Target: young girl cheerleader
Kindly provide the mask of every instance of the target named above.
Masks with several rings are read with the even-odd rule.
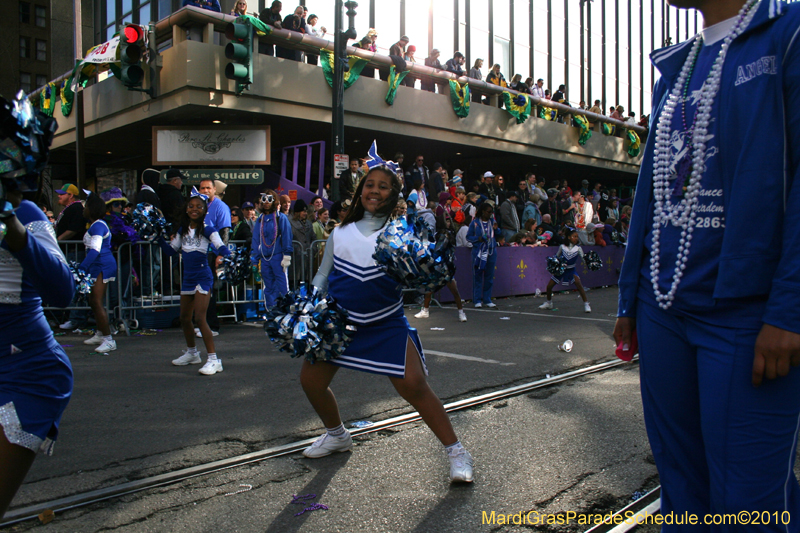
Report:
[[[450,461],[450,481],[469,482],[473,480],[473,459],[459,441],[442,404],[426,381],[427,370],[420,341],[415,329],[410,327],[404,315],[402,293],[397,283],[381,272],[373,259],[379,233],[396,207],[401,190],[401,184],[395,173],[386,166],[380,165],[373,168],[359,183],[355,191],[353,204],[341,225],[334,230],[328,240],[322,264],[313,280],[313,285],[327,291],[346,310],[357,327],[351,343],[340,357],[328,362],[302,363],[301,382],[305,393],[328,431],[303,452],[306,457],[315,458],[326,456],[332,453],[349,451],[352,447],[352,438],[342,423],[336,400],[329,385],[340,366],[387,376],[400,395],[414,407],[444,446]]]
[[[4,126],[0,134],[0,161],[6,174],[0,174],[0,219],[8,230],[0,245],[0,519],[4,515],[38,453],[52,454],[61,417],[70,399],[73,381],[72,368],[63,348],[57,343],[43,313],[41,295],[46,295],[48,304],[57,307],[70,306],[75,285],[65,259],[57,243],[54,228],[42,211],[32,202],[22,199],[22,194],[16,191],[16,179],[7,175],[19,174],[19,148],[7,131],[16,118],[11,111],[12,105],[0,97],[0,121]],[[29,139],[36,138],[42,151],[46,150],[48,142],[28,127],[23,130]],[[43,117],[34,115],[27,123],[36,125]],[[21,100],[13,103],[24,109],[28,102]],[[20,180],[32,177],[35,183],[37,175],[25,175]]]
[[[252,265],[256,266],[260,263],[260,270],[263,282],[263,294],[266,308],[268,309],[275,305],[277,298],[284,295],[288,292],[288,281],[286,271],[290,265],[293,251],[292,239],[293,235],[290,221],[286,215],[278,211],[279,205],[279,199],[275,191],[268,189],[261,194],[256,206],[260,214],[253,228],[251,248],[251,259]]]
[[[106,204],[99,195],[90,193],[86,201],[83,214],[85,218],[92,222],[84,237],[84,241],[87,251],[86,256],[80,266],[83,270],[87,271],[94,281],[89,298],[89,303],[96,321],[96,330],[94,336],[83,342],[88,345],[99,345],[94,351],[101,353],[107,353],[116,349],[116,342],[112,339],[107,311],[104,306],[104,301],[107,284],[115,280],[117,271],[117,264],[111,249],[111,230],[103,219],[106,213]]]
[[[552,295],[552,290],[556,284],[560,284],[568,286],[574,282],[584,303],[584,308],[586,313],[591,313],[591,308],[579,276],[575,274],[575,268],[579,258],[583,259],[584,254],[582,248],[578,246],[579,236],[577,230],[573,229],[567,229],[565,235],[568,245],[560,245],[559,249],[556,255],[566,261],[567,267],[563,275],[559,277],[552,276],[547,288],[547,301],[538,307],[542,310],[553,310]]]
[[[193,312],[208,354],[207,363],[198,371],[204,375],[212,375],[223,371],[222,362],[217,356],[212,333],[205,318],[213,282],[213,276],[208,261],[209,246],[213,247],[218,255],[229,255],[230,251],[224,244],[216,228],[205,223],[208,197],[199,193],[194,188],[181,219],[180,228],[170,243],[160,240],[161,246],[168,255],[173,256],[180,250],[182,255],[183,271],[180,305],[180,322],[188,346],[182,356],[172,361],[172,365],[181,366],[201,363],[200,355],[196,347],[196,337],[192,322]]]

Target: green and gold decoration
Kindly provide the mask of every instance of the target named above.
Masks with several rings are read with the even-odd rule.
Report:
[[[577,123],[581,130],[580,136],[578,140],[579,145],[583,146],[590,139],[592,135],[589,124],[588,119],[583,115],[573,115],[573,120]]]
[[[546,107],[540,104],[539,118],[541,118],[550,121],[554,121],[557,117],[557,112],[555,109]]]
[[[367,60],[356,56],[350,55],[348,58],[349,70],[344,73],[344,89],[346,90],[350,86],[357,81],[360,76],[361,72],[368,61]],[[332,87],[333,82],[334,64],[334,56],[333,52],[326,49],[320,49],[320,56],[323,70],[326,81]]]
[[[63,117],[68,117],[71,113],[74,102],[75,91],[78,85],[85,87],[91,76],[95,75],[98,69],[98,65],[81,61],[77,61],[74,69],[70,77],[63,81],[60,89],[61,103],[61,109]]]
[[[524,123],[531,113],[531,102],[529,97],[524,94],[520,94],[514,95],[507,91],[503,91],[502,98],[506,109],[516,120],[518,125]]]
[[[55,104],[57,93],[56,85],[50,81],[43,89],[40,94],[40,108],[43,113],[52,118],[55,108]]]
[[[259,18],[246,15],[239,15],[237,22],[245,21],[249,21],[252,26],[256,31],[257,35],[269,35],[273,32],[273,28],[263,22]]]
[[[615,130],[615,126],[605,122],[602,123],[602,133],[609,136],[614,134]]]
[[[635,157],[639,155],[641,149],[640,146],[640,139],[638,135],[635,131],[631,130],[627,130],[627,136],[630,142],[628,150],[628,155],[631,157]]]
[[[462,87],[456,80],[449,80],[451,100],[456,115],[461,118],[465,118],[468,116],[470,107],[470,91],[468,83],[465,83]]]
[[[398,74],[394,65],[390,67],[388,83],[388,91],[385,100],[388,105],[393,105],[398,87],[409,72],[407,70]]]

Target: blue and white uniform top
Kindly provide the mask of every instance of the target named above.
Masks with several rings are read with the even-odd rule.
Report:
[[[117,265],[112,252],[111,243],[111,232],[108,226],[104,220],[98,218],[90,227],[84,235],[83,240],[87,251],[85,259],[81,264],[81,268],[87,271],[93,278],[97,278],[99,273],[102,272],[104,282],[109,282],[115,279]]]
[[[284,255],[290,255],[294,252],[292,243],[293,235],[292,228],[287,216],[279,212],[268,214],[261,214],[256,221],[252,230],[251,253],[251,260],[254,265],[260,260],[270,261],[275,258],[280,262]]]
[[[27,244],[17,252],[10,252],[5,242],[0,243],[0,425],[6,437],[10,442],[34,451],[52,454],[52,445],[57,435],[60,418],[69,400],[72,389],[72,368],[62,347],[56,342],[42,310],[42,295],[54,307],[67,307],[71,302],[75,288],[71,272],[58,245],[53,227],[39,208],[31,202],[25,201],[14,211],[18,219],[27,229]]]
[[[551,279],[557,283],[565,285],[570,285],[576,276],[575,270],[578,260],[584,258],[584,253],[582,249],[579,245],[565,245],[561,244],[555,257],[560,257],[565,261],[567,266],[564,274],[559,277],[555,276],[551,276]]]
[[[214,249],[217,255],[230,255],[230,251],[224,243],[215,227],[205,223],[202,232],[199,232],[195,229],[189,228],[186,235],[182,234],[183,228],[180,228],[168,245],[173,251],[170,256],[179,251],[181,252],[185,270],[194,272],[204,269],[208,269],[208,259],[207,255],[209,248]]]
[[[354,223],[333,229],[333,269],[328,276],[329,292],[348,313],[351,320],[358,325],[364,325],[399,316],[404,316],[402,293],[399,284],[380,270],[373,258],[380,229],[367,236],[363,235]]]

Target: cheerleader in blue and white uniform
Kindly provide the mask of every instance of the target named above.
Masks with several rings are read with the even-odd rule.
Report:
[[[35,173],[15,179],[0,174],[0,220],[7,226],[7,233],[0,243],[0,519],[3,516],[38,453],[52,454],[60,420],[71,396],[73,380],[72,368],[63,348],[56,342],[42,310],[42,295],[46,295],[48,303],[56,307],[67,307],[71,302],[75,285],[65,259],[57,243],[54,228],[42,211],[33,202],[23,200],[16,181],[32,177],[32,187],[36,186],[37,177]],[[0,135],[0,159],[6,172],[10,161],[13,174],[17,174],[22,162],[13,137],[6,137],[8,122],[15,119],[7,102],[0,98],[0,121],[5,125]],[[29,128],[43,121],[42,130],[47,131],[48,119],[42,115],[30,118],[31,110],[24,96],[13,104],[28,114],[29,118],[22,129],[27,139],[35,138],[39,141],[41,165],[45,165],[48,136],[41,137]],[[9,191],[4,199],[3,191]]]
[[[566,262],[567,267],[564,273],[560,277],[552,276],[547,288],[547,301],[538,307],[542,310],[553,310],[552,295],[552,291],[556,284],[568,286],[574,283],[577,288],[584,303],[584,308],[586,313],[591,313],[591,308],[587,296],[583,287],[579,276],[574,272],[579,259],[583,259],[584,255],[582,248],[578,245],[579,239],[578,232],[574,229],[568,228],[565,233],[565,238],[568,244],[560,246],[556,255]]]
[[[278,197],[275,191],[268,189],[260,195],[257,205],[260,214],[253,227],[251,246],[251,264],[255,266],[260,265],[260,270],[263,283],[263,293],[266,309],[273,307],[278,297],[283,296],[288,293],[288,281],[286,271],[290,265],[293,251],[293,234],[291,225],[286,215],[278,211]]]
[[[350,433],[344,428],[335,398],[329,386],[336,372],[341,367],[387,376],[401,396],[411,404],[445,447],[451,463],[450,477],[452,481],[472,482],[474,461],[458,440],[443,405],[426,381],[427,370],[420,340],[416,330],[411,328],[403,313],[403,300],[400,286],[379,269],[373,258],[379,234],[397,204],[402,186],[395,172],[383,165],[374,167],[359,183],[354,194],[354,202],[340,226],[336,228],[328,239],[322,263],[312,282],[314,286],[326,291],[349,313],[349,317],[357,326],[353,339],[341,356],[328,362],[303,363],[300,382],[310,402],[328,431],[303,452],[306,457],[315,458],[351,450],[352,444]]]
[[[109,323],[108,313],[104,306],[104,301],[106,290],[106,284],[115,280],[117,269],[117,264],[111,249],[111,231],[103,219],[106,213],[106,204],[99,195],[85,191],[88,195],[84,209],[84,217],[93,222],[84,236],[84,242],[87,251],[86,256],[80,266],[95,280],[89,298],[89,303],[95,318],[97,326],[94,336],[83,342],[89,345],[99,345],[94,351],[101,353],[107,353],[116,349],[116,343],[112,338]]]
[[[204,223],[207,210],[208,197],[199,193],[194,187],[181,219],[181,225],[172,241],[168,244],[161,238],[160,245],[168,255],[173,256],[180,250],[183,266],[180,308],[180,321],[187,345],[182,356],[172,361],[173,365],[180,366],[202,363],[201,358],[196,346],[196,336],[192,322],[193,314],[201,333],[208,355],[207,363],[198,371],[204,375],[212,375],[223,370],[222,364],[216,353],[212,333],[206,320],[206,313],[213,284],[213,277],[208,260],[208,252],[210,245],[218,255],[229,255],[230,251],[224,244],[216,228]]]

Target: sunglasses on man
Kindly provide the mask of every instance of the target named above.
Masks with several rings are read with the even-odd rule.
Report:
[[[274,199],[273,195],[264,193],[263,192],[260,196],[260,202],[263,203],[273,203]]]

